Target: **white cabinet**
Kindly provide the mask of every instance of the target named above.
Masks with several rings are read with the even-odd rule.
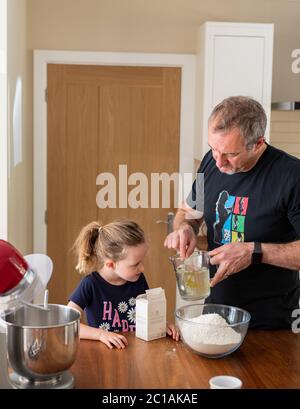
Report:
[[[260,102],[265,109],[268,119],[268,125],[265,139],[269,140],[269,134],[271,102],[272,72],[273,42],[273,24],[224,23],[220,22],[207,22],[199,28],[198,37],[197,62],[197,76],[195,128],[195,159],[201,160],[205,152],[209,149],[207,143],[207,120],[214,106],[227,97],[235,95],[243,95],[252,97]]]

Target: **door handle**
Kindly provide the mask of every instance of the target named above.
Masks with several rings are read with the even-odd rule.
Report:
[[[171,234],[169,233],[173,232],[173,222],[175,215],[173,212],[169,212],[167,216],[167,220],[156,220],[157,225],[158,224],[162,223],[167,224],[167,234]]]

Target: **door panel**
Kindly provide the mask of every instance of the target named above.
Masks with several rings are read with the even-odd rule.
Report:
[[[166,219],[168,211],[174,211],[173,186],[171,188],[171,204],[169,208],[162,208],[160,199],[159,208],[151,208],[151,173],[169,173],[178,172],[179,166],[180,86],[181,70],[176,68],[79,66],[48,64],[48,147],[47,151],[48,207],[47,246],[49,256],[54,260],[54,270],[50,285],[50,301],[65,304],[80,278],[75,269],[75,261],[71,248],[81,228],[92,220],[98,220],[107,223],[117,218],[124,217],[132,218],[142,226],[150,243],[150,251],[145,264],[145,274],[150,287],[161,286],[166,290],[169,320],[174,321],[173,315],[175,306],[175,277],[168,259],[169,252],[162,246],[167,232],[166,225],[155,223],[159,219]],[[138,208],[124,207],[118,196],[119,189],[127,189],[128,194],[136,187],[119,181],[119,164],[127,165],[128,178],[133,172],[141,172],[147,176],[148,184],[148,208]],[[97,174],[107,171],[115,175],[117,183],[117,208],[99,209],[96,203],[96,196],[101,187],[96,185]]]

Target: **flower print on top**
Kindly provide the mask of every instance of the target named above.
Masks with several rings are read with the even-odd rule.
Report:
[[[100,328],[104,330],[105,330],[109,331],[110,329],[110,324],[106,322],[104,322],[98,327]]]
[[[136,299],[133,297],[132,296],[129,300],[129,305],[131,306],[135,306],[136,302]]]
[[[109,283],[96,272],[93,272],[83,279],[77,289],[73,294],[71,298],[75,303],[84,309],[86,305],[86,313],[88,324],[93,327],[99,328],[101,324],[105,324],[105,328],[109,323],[109,330],[116,332],[128,332],[135,331],[135,305],[137,296],[144,293],[149,287],[142,273],[136,282],[128,282],[122,285],[116,286]]]
[[[136,322],[136,312],[135,308],[131,308],[127,313],[128,322],[129,320],[130,322],[135,324]]]
[[[118,305],[118,309],[120,313],[122,313],[126,312],[128,308],[128,304],[124,301],[121,301]]]

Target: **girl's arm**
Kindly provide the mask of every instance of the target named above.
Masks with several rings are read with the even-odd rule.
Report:
[[[122,335],[117,333],[111,332],[98,328],[91,327],[85,324],[80,323],[80,339],[84,339],[97,340],[102,342],[108,346],[111,350],[114,346],[118,349],[124,349],[128,344],[127,339]],[[83,310],[75,303],[69,300],[68,307],[69,307],[79,311],[82,317]]]

